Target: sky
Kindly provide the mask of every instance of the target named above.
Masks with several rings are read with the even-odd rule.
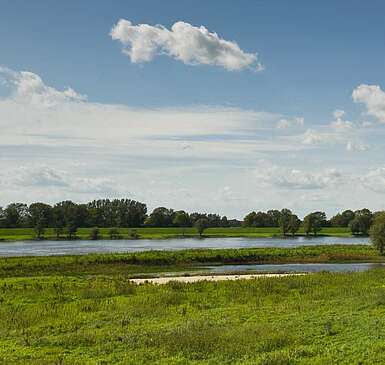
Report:
[[[3,0],[0,8],[0,206],[19,201],[30,203],[36,201],[52,203],[68,199],[82,203],[99,198],[125,197],[146,202],[150,210],[158,206],[195,211],[215,212],[240,219],[249,211],[289,208],[301,216],[313,210],[324,210],[329,216],[341,210],[367,207],[373,210],[385,209],[385,25],[383,18],[385,3],[381,1],[342,0],[337,2],[217,0],[120,1],[98,2],[93,1]]]

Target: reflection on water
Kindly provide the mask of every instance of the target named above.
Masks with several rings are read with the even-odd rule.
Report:
[[[8,242],[0,242],[0,256],[31,256],[76,254],[95,253],[114,253],[135,252],[153,250],[176,250],[192,248],[241,248],[264,247],[294,247],[306,245],[354,244],[368,244],[368,238],[364,237],[298,237],[294,238],[213,238],[198,239],[196,238],[164,239],[116,240],[110,240],[90,241],[86,240],[70,241],[30,241]]]

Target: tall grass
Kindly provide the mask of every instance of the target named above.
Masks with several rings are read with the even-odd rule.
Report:
[[[385,363],[384,341],[385,335],[385,274],[381,269],[364,273],[342,274],[321,273],[298,277],[273,278],[228,282],[201,282],[193,284],[171,283],[163,286],[145,285],[135,286],[120,276],[97,275],[92,277],[55,275],[36,278],[6,278],[0,280],[0,363],[9,364],[360,364]]]
[[[152,251],[122,254],[94,254],[74,256],[28,257],[18,257],[0,258],[0,277],[34,275],[46,275],[66,273],[67,275],[78,274],[84,275],[93,274],[128,274],[138,272],[179,270],[184,267],[198,264],[233,263],[288,263],[355,262],[384,262],[384,257],[378,255],[375,249],[367,245],[321,245],[319,246],[305,246],[293,248],[254,248],[232,249],[195,249],[172,251]]]

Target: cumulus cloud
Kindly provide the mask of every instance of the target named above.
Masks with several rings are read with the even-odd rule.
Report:
[[[307,129],[303,135],[302,136],[302,143],[306,145],[316,145],[335,142],[335,135],[333,135],[329,133],[323,133],[318,131],[314,129]]]
[[[338,109],[334,111],[333,114],[333,115],[335,119],[339,119],[343,117],[345,115],[345,111],[343,110]]]
[[[361,141],[361,133],[360,128],[366,127],[366,125],[355,123],[344,119],[345,113],[343,110],[335,110],[333,113],[335,120],[328,124],[322,125],[316,129],[307,129],[301,137],[302,143],[306,145],[341,145],[345,145],[347,151],[352,152],[363,152],[369,149],[368,145]]]
[[[110,33],[113,40],[117,40],[121,42],[123,46],[123,53],[127,55],[133,63],[137,63],[148,62],[158,55],[164,54],[190,65],[206,65],[219,66],[231,71],[249,68],[253,68],[259,71],[264,67],[259,63],[257,54],[244,52],[236,42],[225,40],[219,37],[217,33],[211,32],[203,26],[197,27],[185,22],[179,21],[173,24],[170,30],[161,25],[153,25],[143,24],[135,25],[126,19],[121,19],[112,29]]]
[[[68,88],[62,91],[59,91],[54,88],[47,86],[43,81],[40,76],[34,73],[25,71],[16,72],[5,67],[0,66],[0,77],[4,82],[6,84],[10,86],[12,90],[12,96],[15,101],[26,103],[39,107],[50,107],[65,102],[77,102],[86,100],[86,96],[76,93],[72,88]]]
[[[259,163],[255,173],[257,180],[265,184],[281,188],[296,189],[320,189],[332,186],[334,185],[342,179],[342,174],[335,169],[328,169],[318,172],[310,172],[298,169],[291,169],[274,165],[263,161]]]
[[[278,129],[287,129],[293,127],[302,127],[304,124],[304,118],[302,117],[297,117],[293,119],[288,119],[282,118],[278,121],[277,125],[276,125]]]
[[[344,132],[352,130],[354,126],[352,122],[340,119],[339,117],[337,120],[332,122],[331,125],[334,129],[340,132]]]
[[[353,90],[352,96],[354,103],[361,103],[365,105],[367,110],[367,114],[372,116],[376,118],[380,123],[385,123],[385,92],[381,89],[379,85],[372,85],[362,84]]]

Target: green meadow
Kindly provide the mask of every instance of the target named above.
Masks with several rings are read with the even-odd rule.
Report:
[[[55,272],[41,268],[35,275],[26,268],[31,263],[27,257],[25,265],[19,258],[20,269],[15,276],[12,270],[2,272],[0,283],[0,363],[5,364],[245,364],[277,365],[300,364],[385,364],[385,271],[375,270],[363,273],[341,274],[322,273],[280,278],[265,278],[227,282],[202,282],[191,284],[171,283],[160,286],[146,284],[138,286],[130,283],[128,276],[123,270],[107,273],[96,269],[82,275],[73,270],[67,271],[65,265]]]
[[[122,238],[131,238],[133,233],[137,234],[138,238],[151,239],[159,239],[176,238],[185,236],[190,237],[197,237],[199,236],[195,228],[190,227],[186,228],[179,228],[175,227],[169,228],[156,228],[146,227],[144,228],[116,228]],[[251,228],[249,227],[231,227],[227,228],[209,228],[204,231],[204,237],[254,237],[258,238],[280,236],[280,231],[278,227]],[[35,234],[33,228],[0,228],[0,240],[7,241],[30,240],[35,239]],[[340,227],[328,227],[321,230],[318,235],[347,237],[351,236],[350,228]],[[77,238],[82,239],[89,239],[91,234],[92,228],[80,228],[77,232]],[[52,227],[45,230],[44,239],[57,239]],[[99,228],[100,239],[109,239],[109,228]],[[296,235],[305,235],[301,228]]]
[[[294,248],[270,248],[164,251],[154,251],[124,254],[95,254],[74,256],[16,257],[0,258],[0,364],[59,364],[63,365],[138,364],[243,364],[277,365],[298,364],[385,364],[385,270],[377,269],[362,273],[321,273],[287,277],[215,282],[206,281],[190,284],[174,282],[165,285],[133,284],[130,278],[174,273],[199,272],[200,265],[230,263],[349,262],[385,262],[375,249],[367,245],[332,245],[328,246],[306,246]]]

